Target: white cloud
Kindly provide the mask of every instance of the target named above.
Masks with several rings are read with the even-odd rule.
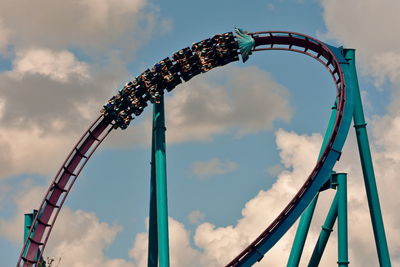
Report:
[[[281,150],[280,154],[282,162],[287,168],[293,168],[292,171],[285,170],[281,172],[276,183],[267,191],[261,190],[254,198],[247,202],[242,211],[242,218],[234,225],[223,227],[216,227],[209,223],[202,224],[196,229],[195,239],[196,245],[200,247],[204,252],[206,259],[212,263],[212,266],[219,266],[227,263],[231,260],[246,246],[258,236],[262,231],[279,213],[294,195],[300,187],[311,170],[316,161],[321,140],[320,135],[306,136],[301,136],[281,130],[276,132],[277,146]],[[289,250],[290,238],[293,234],[293,230],[278,244],[258,266],[279,266],[284,264],[282,257]],[[304,153],[315,156],[311,156],[304,157]]]
[[[200,260],[199,256],[199,252],[194,249],[190,246],[190,237],[189,233],[185,228],[183,224],[177,221],[170,217],[168,221],[169,225],[169,235],[170,265],[178,267],[195,266],[204,266]],[[148,234],[148,230],[147,233],[141,233],[136,236],[133,247],[130,252],[130,256],[135,259],[138,267],[143,267],[147,266],[147,254],[148,240],[147,238]],[[147,229],[148,229],[148,220],[147,221]]]
[[[227,160],[228,161],[220,161],[222,160],[218,158],[214,158],[207,161],[201,162],[194,162],[191,167],[192,171],[192,173],[199,177],[206,176],[214,175],[223,174],[235,171],[238,167],[238,164],[235,162]]]
[[[67,266],[78,267],[82,266],[95,267],[99,266],[106,267],[112,267],[135,266],[133,263],[122,259],[109,259],[104,254],[104,249],[113,242],[116,235],[122,230],[120,226],[112,225],[99,221],[95,214],[79,210],[73,211],[67,208],[64,208],[54,228],[53,233],[46,251],[46,255],[56,259],[61,258],[61,262],[60,266]]]
[[[205,214],[198,210],[193,210],[193,211],[189,213],[188,218],[189,222],[193,224],[197,224],[204,220],[205,218]]]
[[[166,33],[172,29],[172,21],[167,18],[161,18],[159,7],[150,3],[146,0],[82,0],[57,3],[47,0],[34,3],[26,0],[18,1],[5,0],[0,2],[0,53],[5,52],[7,57],[12,63],[12,70],[0,72],[0,147],[2,152],[0,156],[0,178],[23,172],[34,173],[52,173],[71,148],[77,138],[94,118],[98,115],[102,105],[115,93],[118,86],[129,77],[126,68],[126,63],[132,60],[135,50],[146,42],[156,33]],[[143,143],[144,135],[135,143]],[[55,161],[44,160],[50,155]],[[112,141],[107,144],[116,145]]]
[[[400,2],[396,0],[385,0],[381,1],[369,0],[356,0],[352,1],[338,0],[321,0],[324,11],[324,18],[328,30],[327,37],[335,39],[349,47],[357,49],[359,61],[358,67],[365,73],[372,74],[380,85],[385,78],[394,79],[399,80],[400,66],[396,60],[400,55],[400,37],[397,33],[398,29],[398,15],[400,8]]]
[[[373,125],[373,129],[376,136],[380,136],[376,140],[377,145],[381,148],[385,149],[385,158],[396,161],[400,161],[400,143],[397,141],[400,140],[400,116],[393,116],[387,115],[381,118],[376,118]]]
[[[292,112],[288,102],[288,93],[287,89],[273,81],[270,74],[255,67],[240,68],[231,66],[217,69],[207,74],[196,77],[188,83],[176,88],[173,96],[166,101],[166,110],[168,134],[168,142],[178,142],[198,140],[208,140],[215,135],[229,132],[234,132],[239,136],[244,134],[253,133],[265,130],[272,130],[274,120],[281,120],[286,121],[290,120]]]
[[[276,182],[270,190],[260,192],[248,202],[242,211],[242,217],[236,224],[223,227],[216,227],[212,223],[206,222],[197,227],[194,237],[196,246],[201,249],[196,256],[200,266],[220,266],[227,263],[255,238],[277,215],[297,191],[315,164],[322,138],[318,135],[307,136],[281,130],[276,133],[277,146],[280,150],[281,161],[288,170],[281,171]],[[374,266],[378,265],[374,244],[365,195],[357,153],[354,147],[356,143],[352,133],[340,163],[334,170],[349,172],[348,180],[349,204],[349,253],[351,262],[355,266]],[[393,212],[400,203],[393,199],[398,182],[396,178],[396,165],[392,158],[387,158],[385,152],[377,151],[372,147],[376,162],[376,170],[378,185],[381,193],[381,200],[386,226],[387,235],[392,254],[392,262],[395,266],[399,261],[400,249],[397,226],[399,222],[399,217],[397,213]],[[324,219],[333,197],[334,191],[329,191],[321,194],[300,265],[307,264]],[[286,263],[291,247],[294,236],[295,228],[292,228],[271,250],[257,266],[280,266]],[[336,225],[321,262],[321,266],[329,266],[337,261],[337,247]],[[146,244],[146,234],[137,237],[135,246],[132,252],[142,256],[146,248],[138,249],[139,244]],[[187,230],[181,227],[182,235],[188,234]],[[174,240],[174,235],[170,234],[171,239]]]
[[[24,181],[20,186],[20,191],[15,192],[15,189],[9,193],[13,193],[12,200],[16,205],[14,217],[6,219],[0,219],[0,236],[5,237],[10,240],[16,244],[21,244],[23,238],[23,234],[22,227],[24,224],[24,214],[32,212],[33,208],[31,203],[39,204],[45,192],[45,187],[31,186],[31,182],[29,179]]]
[[[269,175],[274,176],[274,177],[279,175],[284,169],[284,167],[280,164],[276,164],[278,165],[275,165],[271,167],[267,168],[267,170],[266,170]]]
[[[46,49],[28,49],[26,50],[18,51],[16,59],[14,61],[14,68],[10,75],[20,76],[26,74],[39,74],[61,82],[66,82],[72,78],[84,79],[89,77],[89,67],[86,63],[78,61],[74,55],[70,52],[65,50],[57,52]]]
[[[0,121],[4,115],[5,101],[5,100],[0,98]]]
[[[84,266],[92,266],[113,267],[134,266],[134,263],[121,259],[108,259],[104,254],[104,249],[113,242],[116,235],[121,231],[121,227],[117,225],[109,225],[108,223],[100,222],[94,213],[86,212],[81,210],[73,211],[64,206],[54,227],[44,256],[56,259],[56,263],[61,257],[60,267],[65,266],[79,267]],[[32,186],[29,179],[19,185],[19,190],[16,195],[14,190],[13,193],[14,203],[16,204],[15,213],[13,217],[6,219],[0,219],[0,236],[4,237],[17,244],[21,244],[23,237],[22,227],[24,223],[24,213],[32,212],[32,203],[39,203],[45,192],[45,187]]]
[[[376,77],[376,85],[379,86],[384,83],[386,77],[390,79],[393,83],[394,82],[400,81],[400,51],[398,52],[391,51],[387,51],[373,56],[371,59],[373,65],[372,66],[373,75]]]
[[[9,40],[9,30],[5,28],[3,21],[0,16],[0,53],[4,53],[6,50]]]
[[[50,0],[46,0],[34,3],[26,0],[19,1],[5,0],[0,2],[0,15],[6,28],[10,30],[9,40],[20,49],[32,46],[46,47],[57,49],[73,46],[82,48],[99,49],[103,50],[112,46],[125,49],[129,47],[131,51],[153,34],[157,29],[157,25],[160,21],[158,8],[144,0],[119,0],[115,1],[107,0],[98,1],[92,0],[69,1],[58,3]]]
[[[120,60],[111,58],[106,66],[107,70],[93,66],[89,68],[88,64],[77,60],[73,53],[66,51],[54,51],[47,49],[33,49],[20,52],[13,63],[14,69],[0,74],[0,80],[2,84],[0,88],[0,145],[1,149],[0,162],[1,169],[0,177],[4,177],[25,172],[30,173],[53,174],[57,168],[84,130],[99,115],[102,104],[115,93],[115,89],[122,79],[127,76],[127,71]],[[50,155],[52,160],[47,160]]]
[[[281,150],[280,155],[282,163],[291,170],[285,170],[280,173],[277,181],[269,191],[261,191],[247,203],[242,211],[243,216],[236,224],[224,227],[216,227],[210,223],[203,223],[196,230],[195,239],[196,245],[204,251],[203,256],[210,262],[210,266],[219,266],[228,262],[232,259],[260,233],[276,216],[294,195],[315,163],[321,141],[321,137],[317,135],[305,136],[278,130],[276,137],[277,146]],[[353,266],[377,266],[378,262],[375,248],[360,164],[358,156],[354,134],[351,132],[341,159],[335,170],[348,172],[349,247],[349,257]],[[386,122],[386,128],[376,127],[374,140],[382,139],[379,152],[372,146],[377,180],[388,241],[393,265],[396,266],[400,264],[400,245],[398,225],[400,221],[400,216],[395,211],[400,204],[399,199],[394,197],[399,184],[397,176],[397,167],[400,162],[400,157],[394,155],[399,139],[391,138],[397,128],[394,123]],[[306,265],[315,243],[332,198],[333,191],[321,193],[300,266]],[[257,266],[280,266],[285,264],[288,258],[294,235],[294,227],[271,250]],[[321,262],[321,266],[329,266],[337,262],[337,240],[335,228]],[[380,138],[388,134],[390,138]]]
[[[0,164],[3,168],[0,172],[2,179],[10,175],[22,173],[50,173],[55,174],[57,168],[63,161],[67,153],[72,147],[79,135],[78,133],[72,133],[69,135],[46,135],[39,128],[21,129],[0,127],[2,131],[0,134],[0,145],[2,148],[2,153],[0,159]]]

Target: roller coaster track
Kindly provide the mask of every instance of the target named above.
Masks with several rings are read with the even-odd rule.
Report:
[[[330,173],[335,163],[340,157],[342,148],[348,132],[353,111],[352,106],[352,91],[347,88],[345,82],[347,63],[343,56],[336,48],[330,47],[319,41],[309,36],[288,32],[256,32],[251,34],[255,41],[255,47],[262,46],[259,48],[255,48],[254,51],[272,50],[278,50],[291,51],[308,55],[320,62],[326,67],[332,76],[337,90],[337,113],[334,125],[330,136],[322,154],[308,178],[295,196],[272,223],[244,250],[226,266],[249,266],[262,259],[264,255],[287,231],[299,217],[306,207],[307,207],[323,185],[329,178]]]
[[[164,93],[164,89],[170,91],[183,80],[188,81],[191,77],[219,66],[238,60],[237,56],[239,47],[245,62],[248,56],[242,48],[239,35],[235,40],[231,32],[223,35],[217,35],[193,45],[192,49],[186,48],[174,54],[172,62],[168,57],[156,65],[151,71],[147,70],[132,83],[128,83],[116,98],[114,96],[104,107],[103,112],[82,136],[60,168],[49,187],[34,219],[28,237],[25,241],[16,266],[39,266],[38,262],[42,255],[58,215],[74,183],[84,167],[97,148],[114,128],[126,128],[132,118],[131,114],[140,115],[148,100],[152,102],[157,102],[157,98]],[[226,266],[249,266],[262,259],[263,255],[278,241],[295,222],[317,193],[321,187],[329,178],[331,170],[339,157],[349,129],[353,110],[351,96],[351,88],[347,88],[345,83],[348,65],[340,48],[329,46],[309,36],[292,32],[273,32],[269,31],[245,34],[252,42],[251,51],[276,50],[290,51],[305,54],[315,59],[324,65],[332,75],[336,88],[336,96],[337,110],[335,122],[322,154],[311,173],[299,191],[279,215],[249,246]],[[128,108],[125,103],[128,98],[129,102]]]

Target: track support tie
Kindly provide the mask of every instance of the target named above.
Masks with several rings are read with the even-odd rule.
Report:
[[[259,255],[259,258],[256,260],[259,262],[263,259],[264,255],[264,254],[260,252],[257,248],[252,249]]]
[[[159,129],[166,131],[167,130],[166,127],[161,127],[163,126],[159,127],[161,126],[159,126],[153,127],[153,130],[161,130]]]
[[[293,37],[291,33],[288,34],[290,38],[289,50],[291,50],[293,45]]]
[[[67,192],[67,190],[61,187],[60,186],[58,183],[53,183],[52,189],[57,189],[63,192]]]
[[[71,176],[78,176],[72,172],[71,171],[66,168],[68,167],[63,166],[64,171]]]
[[[46,227],[50,227],[51,225],[44,222],[39,218],[37,220],[39,224],[44,225]]]
[[[307,45],[304,49],[304,52],[307,52],[309,49],[309,42],[310,44],[309,39],[308,37],[305,37],[305,40]]]
[[[326,232],[333,232],[333,229],[322,226],[321,225],[321,229]]]
[[[322,56],[323,52],[323,48],[321,44],[322,43],[318,43],[318,52],[316,58],[318,59]]]
[[[75,152],[81,157],[87,159],[87,156],[84,155],[86,154],[84,154],[77,148],[75,148]]]
[[[37,244],[35,245],[41,246],[45,244],[41,242],[39,242],[30,237],[27,239],[32,243]]]
[[[321,192],[327,190],[331,188],[331,181],[329,180],[325,183],[324,184],[320,189],[319,192]]]
[[[367,124],[368,123],[362,123],[364,124],[360,124],[354,125],[355,130],[356,129],[363,128],[366,128]]]
[[[335,152],[339,154],[339,158],[338,156],[337,161],[339,161],[341,157],[342,153],[342,151],[339,151],[335,149],[331,148],[331,151]]]
[[[25,263],[26,262],[33,264],[37,263],[38,262],[34,260],[30,260],[25,257],[21,257]]]
[[[91,130],[88,130],[89,135],[94,139],[99,142],[101,141],[95,136]]]
[[[51,200],[45,199],[46,204],[58,209],[59,208],[61,207],[51,202],[49,201]]]
[[[329,56],[328,60],[326,64],[328,66],[332,64],[332,61],[333,59],[331,54],[329,54]]]

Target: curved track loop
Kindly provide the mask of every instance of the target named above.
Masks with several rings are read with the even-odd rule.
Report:
[[[261,259],[266,252],[273,246],[298,218],[327,179],[335,163],[340,156],[342,147],[346,138],[350,123],[352,110],[350,97],[351,93],[347,95],[342,67],[346,66],[346,61],[340,53],[339,49],[330,47],[311,37],[297,33],[283,32],[257,32],[249,34],[255,39],[255,47],[260,46],[252,51],[271,50],[282,50],[298,52],[311,56],[326,66],[334,79],[337,90],[337,115],[333,130],[323,153],[312,172],[300,190],[289,204],[267,229],[247,248],[227,266],[244,265],[248,266]],[[56,219],[65,200],[79,174],[94,152],[115,126],[110,118],[101,115],[89,128],[80,139],[65,161],[52,182],[40,206],[39,211],[35,218],[18,260],[17,266],[27,266],[38,265],[38,261],[41,257]],[[238,59],[233,54],[229,54],[230,59],[212,67],[221,66]],[[181,73],[181,77],[185,82],[191,77],[184,78]],[[196,64],[205,64],[198,61]],[[202,72],[210,70],[205,69]]]
[[[272,223],[244,250],[226,266],[249,266],[262,259],[264,255],[287,231],[295,222],[317,193],[321,187],[329,178],[330,173],[335,163],[340,157],[341,151],[349,129],[352,111],[351,94],[346,91],[345,77],[341,64],[346,64],[344,58],[338,53],[335,54],[329,47],[320,41],[308,36],[301,34],[289,32],[255,32],[250,34],[255,40],[255,47],[252,51],[277,50],[292,51],[308,55],[320,62],[328,69],[332,76],[337,90],[337,114],[332,132],[326,134],[330,134],[329,140],[320,158],[308,178],[295,196]]]
[[[24,266],[30,266],[37,263],[41,257],[44,249],[57,217],[63,205],[66,198],[76,179],[96,149],[109,133],[112,129],[109,121],[100,115],[96,120],[83,135],[70,153],[53,180],[40,206],[39,211],[34,219],[32,225],[37,227],[32,235],[33,228],[32,226],[28,235],[29,237],[25,242],[17,266],[19,266],[23,260]],[[41,252],[38,258],[37,252],[41,248]],[[24,257],[24,252],[26,252]]]

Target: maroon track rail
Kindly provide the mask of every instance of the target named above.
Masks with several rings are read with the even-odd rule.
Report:
[[[307,55],[315,59],[324,65],[328,70],[333,78],[337,92],[337,114],[333,130],[328,142],[321,156],[313,170],[303,185],[295,196],[272,223],[246,248],[236,257],[226,265],[226,267],[239,266],[250,254],[255,252],[259,254],[259,260],[263,259],[263,254],[257,251],[257,247],[265,240],[269,239],[272,233],[278,229],[283,223],[293,209],[299,202],[304,194],[311,186],[316,175],[322,167],[325,160],[335,140],[342,121],[346,97],[346,87],[343,73],[339,61],[329,48],[323,43],[316,39],[306,35],[292,32],[278,31],[265,31],[263,32],[257,32],[249,33],[255,40],[255,46],[254,51],[278,50],[295,52]]]
[[[37,260],[41,257],[55,222],[62,207],[75,181],[93,153],[110,132],[113,128],[109,121],[102,116],[99,116],[83,135],[68,156],[57,173],[48,189],[40,206],[39,211],[35,217],[28,235],[29,237],[25,241],[16,266],[20,266],[22,262],[24,267],[31,266],[37,264]],[[26,257],[23,257],[24,251],[27,250]],[[41,252],[37,259],[38,248]],[[32,235],[35,224],[36,228]]]

